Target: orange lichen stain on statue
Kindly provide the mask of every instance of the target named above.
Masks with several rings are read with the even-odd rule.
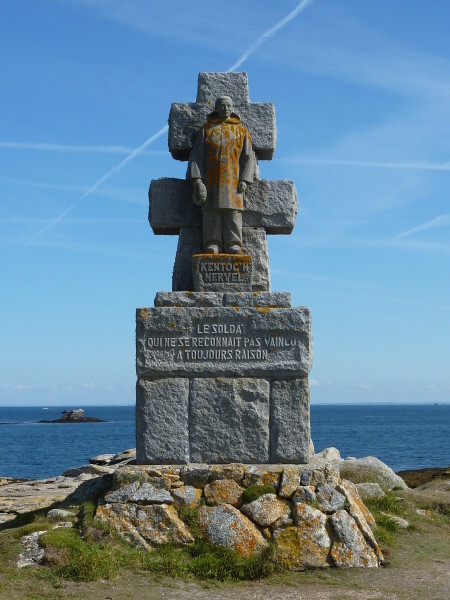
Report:
[[[176,324],[173,320],[171,323],[171,327],[174,328],[176,327]]]
[[[149,309],[147,308],[140,308],[139,311],[139,318],[141,319],[145,319],[149,317]]]
[[[259,312],[263,313],[267,313],[270,312],[271,308],[272,307],[267,306],[263,307],[257,306],[255,306],[255,309]]]

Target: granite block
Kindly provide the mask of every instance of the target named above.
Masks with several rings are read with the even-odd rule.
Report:
[[[242,307],[271,308],[290,308],[292,305],[290,292],[254,292],[250,293],[246,292],[228,292],[223,295],[223,306]]]
[[[288,463],[308,463],[310,458],[310,406],[309,385],[306,377],[297,379],[272,381],[271,388],[271,397],[270,401],[271,411],[271,462]]]
[[[176,292],[158,292],[155,297],[154,306],[159,307],[218,307],[223,305],[223,293],[217,292],[201,292],[180,291]]]
[[[191,460],[199,462],[224,463],[233,462],[249,462],[266,463],[269,455],[269,404],[270,386],[268,381],[264,379],[219,378],[203,379],[192,379],[191,385],[189,418],[190,422]]]
[[[189,401],[189,380],[184,378],[166,378],[153,381],[139,379],[137,383],[136,396],[136,459],[138,464],[181,464],[189,462],[189,427],[188,423]]]

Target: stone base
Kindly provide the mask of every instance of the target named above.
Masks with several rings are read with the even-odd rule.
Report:
[[[186,509],[198,509],[197,532],[211,544],[229,548],[243,556],[255,555],[265,548],[270,540],[276,548],[276,558],[286,569],[297,570],[312,567],[376,567],[383,562],[383,556],[372,531],[376,521],[361,500],[355,485],[340,478],[338,469],[325,461],[313,459],[309,464],[298,466],[275,465],[221,464],[158,465],[150,467],[129,465],[116,470],[113,476],[113,489],[100,501],[95,518],[109,524],[128,541],[149,550],[156,546],[167,543],[183,546],[194,542],[193,533],[180,517]],[[269,486],[263,494],[258,496],[254,487],[250,496],[248,488],[262,485]]]
[[[137,314],[137,395],[136,408],[137,460],[139,464],[184,463],[192,462],[223,463],[238,462],[261,463],[308,463],[310,455],[310,430],[308,374],[312,359],[311,323],[308,308],[290,306],[290,293],[208,293],[168,292],[157,294],[154,309],[138,309]]]

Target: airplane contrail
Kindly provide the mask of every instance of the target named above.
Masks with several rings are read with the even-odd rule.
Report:
[[[401,233],[394,237],[394,241],[401,239],[418,232],[427,230],[435,228],[448,223],[450,224],[450,214],[445,214],[437,217],[431,220],[425,222],[415,227],[405,231]]]
[[[168,129],[168,125],[167,124],[136,149],[120,163],[101,177],[98,181],[79,197],[64,211],[56,218],[28,241],[25,245],[27,246],[33,243],[46,232],[58,223],[77,206],[80,202],[94,191],[106,180],[114,174],[118,172],[131,160],[157,139],[163,135]],[[271,38],[301,12],[316,0],[301,0],[301,2],[287,15],[273,26],[268,29],[251,45],[247,49],[239,58],[236,63],[229,68],[226,72],[233,72],[244,63],[254,51]]]
[[[258,48],[272,37],[281,29],[297,16],[301,12],[316,0],[302,0],[291,12],[273,26],[265,31],[254,43],[250,45],[232,67],[230,67],[226,72],[232,72],[239,68],[249,57]]]
[[[298,157],[287,159],[277,159],[282,162],[287,162],[295,164],[326,165],[330,165],[354,167],[367,167],[393,169],[406,170],[420,170],[443,171],[450,171],[450,162],[446,162],[440,163],[423,161],[419,162],[406,162],[384,161],[370,161],[347,159],[337,159]]]
[[[83,199],[94,191],[107,179],[114,174],[118,172],[130,161],[137,155],[140,153],[148,146],[165,133],[168,129],[168,125],[166,125],[145,141],[142,145],[137,148],[115,167],[109,171],[104,175],[94,184],[80,196],[62,213],[55,219],[45,227],[42,229],[25,244],[27,246],[34,242],[43,234],[58,223],[80,203]]]
[[[12,141],[0,141],[0,148],[23,150],[42,151],[50,151],[74,153],[100,153],[127,154],[133,152],[135,149],[125,146],[118,146],[114,145],[104,146],[67,145],[66,144],[46,143],[13,142]],[[141,153],[156,154],[166,154],[162,151],[149,151]]]

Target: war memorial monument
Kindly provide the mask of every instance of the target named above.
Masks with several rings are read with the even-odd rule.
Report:
[[[308,376],[313,358],[310,309],[292,306],[290,292],[271,292],[267,234],[289,234],[295,225],[297,197],[293,181],[269,181],[259,178],[258,162],[272,158],[276,140],[275,113],[272,103],[250,103],[246,73],[200,73],[196,103],[172,104],[169,120],[169,149],[174,159],[187,161],[187,179],[159,179],[151,182],[149,220],[155,235],[179,235],[171,291],[157,293],[154,307],[137,309],[136,338],[136,429],[137,447],[118,454],[93,457],[87,466],[66,471],[63,477],[35,487],[35,482],[3,487],[3,506],[10,512],[11,498],[17,510],[29,511],[31,487],[33,509],[65,499],[72,504],[96,497],[95,521],[104,522],[128,542],[149,552],[167,544],[184,547],[194,560],[200,548],[225,547],[244,557],[260,556],[260,565],[276,562],[291,570],[330,567],[377,567],[385,560],[373,532],[376,521],[359,496],[359,487],[347,479],[351,473],[375,473],[385,489],[407,488],[402,479],[374,457],[341,459],[336,447],[314,454],[311,443]],[[36,544],[41,531],[32,534],[39,558],[24,558],[23,565],[43,558],[45,551]],[[369,493],[385,493],[369,478]]]
[[[272,158],[277,143],[274,104],[250,102],[246,73],[199,73],[196,103],[172,103],[169,120],[169,149],[174,159],[188,161],[186,180],[167,178],[152,180],[149,192],[149,221],[155,235],[179,235],[172,280],[172,292],[157,292],[154,308],[137,309],[136,341],[137,345],[137,464],[234,463],[308,463],[310,456],[310,432],[308,375],[312,364],[311,312],[305,307],[292,307],[290,292],[271,292],[267,234],[291,234],[295,223],[298,203],[294,182],[288,180],[270,181],[259,178],[258,162]]]

